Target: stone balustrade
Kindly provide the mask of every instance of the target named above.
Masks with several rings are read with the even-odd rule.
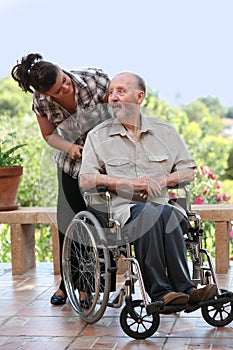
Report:
[[[11,211],[4,211],[0,212],[0,223],[6,224],[10,224],[11,240],[12,272],[13,275],[18,274],[23,274],[36,265],[35,252],[35,243],[34,224],[50,224],[52,227],[52,240],[53,254],[54,274],[59,274],[59,247],[56,220],[56,207],[21,207],[17,210]],[[215,258],[216,272],[226,274],[229,267],[229,232],[231,228],[231,221],[233,221],[233,205],[229,204],[216,204],[212,205],[193,205],[192,210],[200,215],[203,222],[215,222]]]

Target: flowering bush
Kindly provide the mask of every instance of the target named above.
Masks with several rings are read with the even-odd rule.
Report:
[[[231,196],[225,193],[222,193],[221,188],[221,182],[218,178],[216,174],[207,166],[199,166],[196,173],[195,180],[192,185],[191,194],[192,192],[192,203],[197,204],[213,204],[230,203],[231,199]],[[213,223],[203,223],[204,235],[203,240],[204,238],[204,244],[208,249],[212,250],[214,246],[214,230]],[[230,259],[233,260],[233,230],[230,231],[231,251],[231,255]]]
[[[197,204],[213,204],[226,203],[230,203],[231,197],[230,195],[221,192],[221,182],[214,173],[208,166],[198,166],[194,182],[191,186],[191,193],[192,197],[191,199],[192,203]]]
[[[191,200],[191,204],[214,204],[231,203],[231,196],[221,191],[221,182],[218,178],[216,174],[207,166],[198,166],[196,172],[195,179],[190,185]],[[210,222],[202,222],[203,236],[203,247],[208,249],[214,257],[215,251],[215,230],[214,223]],[[233,260],[233,228],[230,232],[231,250],[231,255],[230,259]],[[169,194],[170,199],[177,199],[177,192],[173,191],[170,191]]]

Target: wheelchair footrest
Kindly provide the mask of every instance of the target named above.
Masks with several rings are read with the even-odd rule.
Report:
[[[216,304],[220,303],[225,304],[223,303],[233,302],[233,293],[231,292],[225,292],[222,294],[217,296],[217,297],[204,301],[198,303],[194,305],[188,304],[186,306],[184,312],[189,313],[194,311],[203,306],[215,305]]]
[[[167,314],[165,315],[170,314],[180,312],[184,310],[185,310],[186,306],[186,304],[180,304],[182,305],[177,304],[177,305],[175,304],[173,305],[166,305],[161,309],[160,313],[163,314]]]
[[[146,310],[149,315],[153,314],[154,313],[159,313],[162,309],[164,305],[164,303],[160,301],[157,301],[153,302],[147,305]]]
[[[165,304],[161,301],[156,301],[147,305],[146,309],[148,314],[158,313],[161,314],[169,314],[183,311],[186,307],[186,304],[182,305],[163,305]]]

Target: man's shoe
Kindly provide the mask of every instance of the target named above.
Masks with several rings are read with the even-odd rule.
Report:
[[[183,305],[188,303],[189,301],[189,295],[181,292],[169,292],[169,293],[165,295],[160,299],[164,304],[165,305]]]
[[[216,284],[209,284],[202,288],[196,289],[191,291],[191,292],[189,295],[189,302],[190,304],[194,304],[198,303],[202,301],[206,301],[213,298],[217,293],[217,288]]]

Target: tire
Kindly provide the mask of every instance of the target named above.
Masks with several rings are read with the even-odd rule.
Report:
[[[144,339],[148,338],[154,334],[158,328],[160,323],[160,319],[159,314],[155,313],[150,315],[147,314],[146,309],[142,303],[142,300],[132,300],[131,303],[135,318],[131,316],[129,312],[127,305],[123,308],[120,317],[120,323],[123,330],[126,334],[132,338],[137,339]]]
[[[209,324],[216,327],[222,327],[227,325],[232,322],[233,318],[233,302],[231,301],[225,302],[221,301],[221,298],[219,298],[219,302],[213,305],[206,305],[201,308],[202,315],[205,321]]]
[[[95,323],[101,318],[105,311],[108,302],[111,285],[111,274],[108,272],[110,267],[110,257],[104,232],[99,222],[94,215],[87,211],[82,211],[76,215],[68,227],[64,240],[62,257],[63,265],[63,277],[68,297],[73,308],[80,316],[82,320],[88,323]],[[86,306],[80,299],[79,291],[85,292],[87,299]]]

